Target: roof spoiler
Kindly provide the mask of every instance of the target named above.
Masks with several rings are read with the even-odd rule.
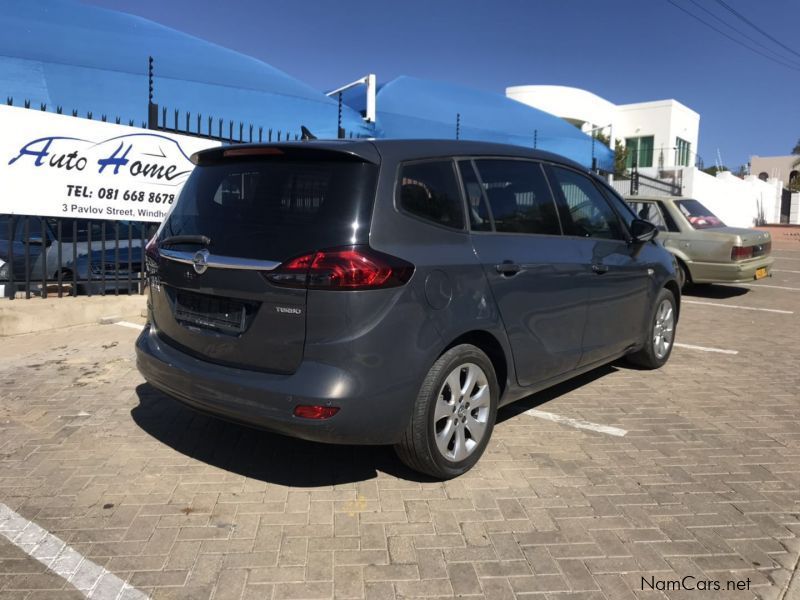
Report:
[[[367,162],[375,164],[380,164],[380,156],[374,146],[368,143],[355,143],[311,139],[304,141],[277,143],[233,144],[202,150],[191,155],[190,160],[194,165],[210,165],[231,160],[293,160],[342,161]]]

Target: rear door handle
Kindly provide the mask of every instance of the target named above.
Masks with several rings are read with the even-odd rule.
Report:
[[[495,267],[498,273],[504,276],[513,276],[519,273],[522,269],[521,265],[514,263],[510,261],[503,261],[505,262],[496,265]]]
[[[607,265],[599,264],[593,264],[592,267],[593,272],[600,275],[604,274],[608,272],[609,268]]]

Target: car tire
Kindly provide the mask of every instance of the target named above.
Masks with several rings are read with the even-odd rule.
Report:
[[[677,304],[674,294],[664,287],[659,293],[654,304],[654,309],[650,317],[645,341],[642,348],[626,357],[629,362],[641,368],[648,369],[658,369],[668,361],[673,347],[677,325]]]
[[[683,261],[678,260],[679,274],[678,272],[679,282],[682,291],[691,288],[692,284],[691,276],[687,267]]]
[[[401,461],[413,470],[441,479],[450,479],[464,473],[474,466],[484,452],[494,427],[499,399],[499,387],[493,365],[485,353],[475,346],[463,344],[452,348],[439,357],[426,375],[416,399],[411,419],[401,441],[394,448]]]

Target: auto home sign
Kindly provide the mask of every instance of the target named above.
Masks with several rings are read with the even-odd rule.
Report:
[[[159,222],[164,218],[193,168],[188,156],[199,150],[219,145],[218,142],[15,107],[0,106],[0,213]]]

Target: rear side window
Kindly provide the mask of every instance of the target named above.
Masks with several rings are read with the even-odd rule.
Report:
[[[575,171],[550,165],[547,172],[551,175],[554,191],[559,196],[565,210],[562,211],[565,231],[567,235],[613,239],[624,239],[621,223],[601,193],[589,178]]]
[[[561,231],[554,201],[540,164],[536,162],[521,160],[483,159],[474,161],[476,166],[489,203],[496,231],[501,232],[560,235]]]
[[[180,235],[206,235],[212,240],[209,249],[214,254],[263,260],[281,261],[296,255],[316,250],[367,242],[377,176],[377,166],[367,163],[344,160],[263,159],[246,161],[232,160],[195,168],[162,230],[161,237]],[[173,246],[173,249],[196,250],[197,246]]]
[[[402,166],[399,180],[398,199],[399,208],[412,215],[439,225],[455,229],[464,229],[463,205],[454,170],[454,162],[447,160],[406,164]]]
[[[694,229],[702,229],[720,227],[725,227],[724,223],[702,204],[698,201],[693,199],[677,200],[675,204]]]

